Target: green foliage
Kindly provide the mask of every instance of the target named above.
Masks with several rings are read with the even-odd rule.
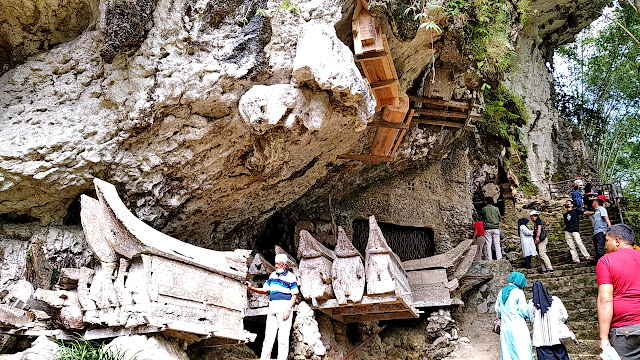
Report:
[[[593,152],[593,159],[601,179],[607,182],[618,182],[622,184],[625,194],[640,198],[640,180],[638,176],[640,164],[640,45],[637,40],[640,36],[640,13],[628,2],[620,2],[610,14],[599,20],[600,25],[580,35],[575,43],[563,46],[557,50],[556,55],[567,64],[561,68],[566,69],[564,73],[556,73],[556,79],[559,84],[556,102],[563,116],[584,134],[584,138]]]
[[[518,95],[509,91],[504,85],[500,85],[494,90],[490,90],[485,93],[485,100],[486,108],[482,119],[478,121],[478,125],[487,132],[501,140],[505,146],[510,146],[517,149],[520,154],[526,156],[526,149],[521,143],[522,132],[519,127],[527,124],[530,116],[522,98]],[[524,154],[521,153],[524,148]]]
[[[293,0],[282,0],[278,8],[278,10],[283,11],[287,11],[291,13],[295,13],[299,11],[299,8],[298,8]],[[269,15],[266,10],[260,7],[259,6],[256,10],[255,15],[258,16],[269,17]],[[242,20],[242,22],[246,24],[248,21],[246,15]]]
[[[86,340],[78,336],[76,338],[69,340],[55,340],[60,347],[60,348],[53,358],[55,360],[135,360],[137,356],[131,357],[125,357],[125,355],[119,351],[107,349],[104,344],[99,342]]]
[[[52,271],[50,279],[50,286],[51,288],[58,282],[60,274],[60,270],[56,268],[53,268]]]
[[[438,34],[442,32],[442,30],[438,24],[434,20],[440,17],[444,10],[435,0],[412,0],[410,5],[404,12],[405,16],[412,12],[414,15],[412,19],[420,23],[418,29],[424,28],[426,30],[433,30]]]
[[[520,167],[515,169],[515,173],[518,179],[519,183],[517,190],[522,193],[529,196],[535,196],[539,194],[539,188],[532,183],[530,178],[528,166],[523,162]]]
[[[476,62],[478,68],[484,77],[486,82],[495,85],[503,79],[504,75],[512,70],[515,64],[515,56],[517,55],[512,46],[511,32],[517,25],[524,22],[529,12],[529,0],[510,1],[506,0],[448,0],[445,4],[445,13],[456,22],[461,22],[468,52],[472,55]]]
[[[30,248],[29,248],[26,253],[25,258],[25,259],[27,262],[31,261],[32,257],[32,252]]]

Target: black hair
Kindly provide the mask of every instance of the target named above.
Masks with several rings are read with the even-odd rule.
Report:
[[[578,190],[579,189],[578,185],[574,185],[573,189],[576,190]]]
[[[587,193],[591,191],[592,189],[592,185],[591,183],[587,183],[585,186],[585,193]]]
[[[487,196],[486,198],[485,196],[485,202],[490,205],[494,204],[494,202],[493,197],[491,197]]]
[[[599,205],[602,206],[604,205],[604,200],[600,199],[602,198],[598,198],[594,200],[598,201]]]
[[[566,202],[570,202],[574,207],[577,207],[577,203],[573,200],[571,199],[567,199]]]
[[[632,228],[625,224],[614,224],[607,230],[607,234],[612,237],[617,237],[628,244],[631,245],[635,244],[635,236]]]

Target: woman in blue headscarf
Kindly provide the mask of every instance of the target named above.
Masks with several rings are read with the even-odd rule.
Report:
[[[501,320],[500,334],[501,346],[501,360],[533,360],[530,333],[524,318],[529,318],[529,311],[524,293],[522,289],[526,286],[526,278],[521,272],[512,272],[509,276],[508,281],[508,285],[501,289],[497,296],[496,302],[494,308]]]

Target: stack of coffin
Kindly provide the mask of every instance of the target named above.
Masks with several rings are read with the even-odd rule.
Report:
[[[80,334],[88,339],[104,338],[132,334],[157,332],[179,340],[185,344],[205,340],[208,344],[233,343],[253,341],[256,336],[244,330],[243,321],[248,292],[243,282],[247,276],[247,262],[250,250],[221,252],[197,247],[158,232],[135,217],[120,199],[114,186],[101,180],[94,180],[98,200],[85,196],[81,198],[81,218],[86,240],[96,260],[94,268],[63,269],[56,290],[37,289],[34,298],[58,309],[58,320],[65,329]],[[68,335],[63,329],[54,335],[63,338]]]
[[[346,159],[368,161],[373,163],[393,161],[394,156],[401,141],[410,125],[413,112],[407,114],[409,107],[409,97],[401,90],[396,71],[386,37],[382,32],[373,14],[368,11],[368,5],[366,0],[356,0],[352,24],[355,58],[356,63],[369,82],[373,93],[377,101],[376,114],[373,121],[367,125],[376,128],[376,132],[370,148],[370,154],[341,154],[338,159]]]
[[[338,228],[338,237],[335,251],[328,250],[307,232],[303,230],[300,235],[300,274],[303,285],[302,294],[304,298],[311,301],[313,307],[342,322],[351,322],[414,318],[418,318],[418,311],[414,306],[408,277],[398,257],[389,247],[374,217],[369,218],[370,231],[364,264],[362,256],[353,245],[341,227]]]
[[[472,240],[465,240],[453,249],[445,253],[439,255],[418,259],[406,261],[401,264],[407,272],[409,281],[412,291],[414,301],[413,306],[417,308],[428,307],[435,307],[462,304],[462,302],[459,298],[459,291],[460,283],[466,275],[474,260],[477,250],[477,246],[472,244]]]

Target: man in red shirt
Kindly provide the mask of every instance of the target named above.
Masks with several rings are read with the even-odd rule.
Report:
[[[484,260],[488,259],[487,252],[491,252],[491,248],[487,250],[485,233],[483,221],[478,220],[476,221],[474,223],[474,227],[473,244],[478,246],[477,250],[476,255],[474,260]]]
[[[609,344],[616,350],[622,359],[640,359],[640,275],[640,251],[634,250],[635,237],[633,231],[629,226],[622,224],[617,224],[610,227],[606,235],[606,246],[607,254],[599,260],[596,269],[598,288],[597,310],[598,314],[600,342],[600,348],[604,349]]]

